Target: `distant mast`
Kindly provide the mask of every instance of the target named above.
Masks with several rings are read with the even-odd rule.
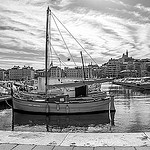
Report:
[[[46,42],[45,57],[45,93],[47,96],[47,92],[48,88],[47,89],[48,81],[48,77],[47,73],[48,67],[48,45],[50,37],[49,36],[50,25],[49,20],[49,15],[51,15],[51,11],[48,6],[47,10],[47,14],[46,25]],[[51,46],[50,44],[50,48],[51,50]],[[51,45],[51,42],[50,43]]]

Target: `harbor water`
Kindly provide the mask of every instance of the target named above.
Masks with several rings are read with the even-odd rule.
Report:
[[[114,95],[115,101],[116,112],[111,113],[107,112],[93,114],[71,115],[45,115],[25,114],[17,112],[13,112],[12,110],[5,102],[0,104],[0,130],[6,130],[11,131],[9,130],[20,131],[26,131],[57,132],[70,132],[75,133],[80,132],[103,133],[114,132],[112,133],[119,132],[150,132],[150,91],[140,91],[142,90],[127,87],[123,87],[119,85],[115,85],[110,83],[104,83],[101,87],[102,91],[105,91]]]

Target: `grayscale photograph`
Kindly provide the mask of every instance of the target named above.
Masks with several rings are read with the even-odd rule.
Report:
[[[0,150],[101,150],[150,150],[150,0],[5,0],[1,0],[0,7]]]

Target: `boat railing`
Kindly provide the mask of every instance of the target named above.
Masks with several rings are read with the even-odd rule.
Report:
[[[18,98],[21,99],[19,98],[26,100],[30,100],[41,99],[45,99],[45,96],[44,95],[32,94],[20,91],[16,92],[13,94],[13,96]]]

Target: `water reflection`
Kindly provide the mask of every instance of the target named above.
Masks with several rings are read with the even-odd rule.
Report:
[[[116,109],[115,120],[115,127],[112,132],[149,132],[150,130],[150,90],[141,90],[137,88],[132,88],[125,86],[116,85],[112,84],[104,84],[103,83],[102,88],[104,91],[110,91],[108,92],[114,94],[115,98],[115,105]]]
[[[111,126],[114,126],[114,118],[115,112],[110,112],[112,113],[106,112],[93,114],[89,114],[71,115],[45,115],[29,114],[13,111],[12,120],[12,130],[21,130],[19,129],[25,130],[40,131],[59,132],[104,132],[107,130],[107,132],[109,132],[108,130],[111,130]]]
[[[5,109],[10,109],[11,107],[10,106],[12,105],[12,102],[10,101],[9,102],[7,101],[7,103],[4,100],[3,102],[0,102],[0,111]],[[8,104],[7,104],[8,103]]]
[[[127,99],[129,99],[136,96],[143,96],[147,97],[147,95],[150,95],[150,90],[145,90],[137,88],[124,86],[117,85],[108,83],[106,84],[104,84],[101,86],[103,91],[109,91],[107,92],[111,93],[117,97],[121,96]]]

